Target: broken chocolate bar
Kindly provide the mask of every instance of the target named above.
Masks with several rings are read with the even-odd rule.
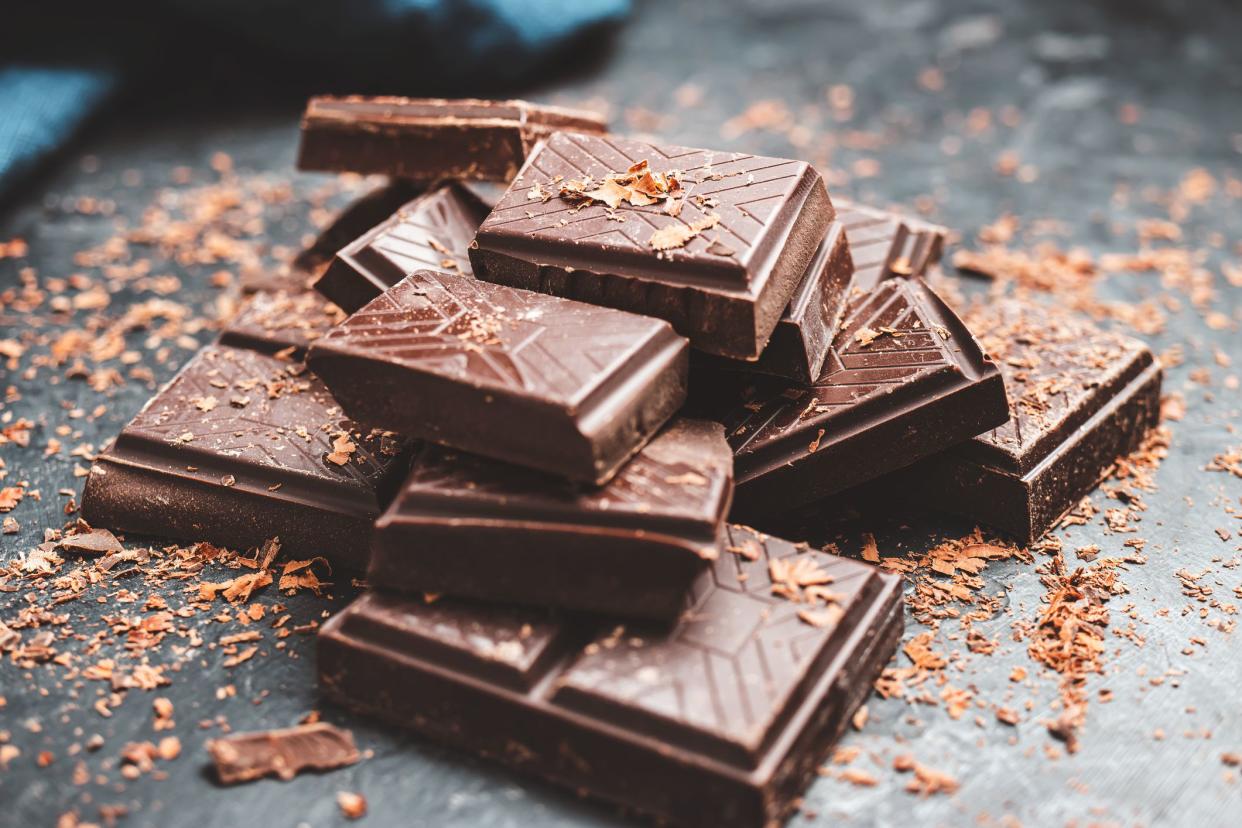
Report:
[[[819,375],[840,321],[854,270],[849,245],[840,221],[833,224],[811,263],[758,361],[729,360],[727,367],[780,376],[803,383],[809,383]]]
[[[643,625],[590,627],[535,611],[444,598],[431,603],[371,591],[324,624],[319,635],[318,669],[323,693],[341,704],[588,794],[677,824],[693,826],[769,826],[787,816],[896,647],[902,631],[901,579],[861,564],[730,525],[725,549],[691,589],[688,611],[672,629]]]
[[[855,273],[850,292],[852,297],[868,293],[882,281],[893,276],[924,278],[940,260],[949,232],[947,228],[918,219],[904,213],[865,206],[844,198],[834,199],[838,220],[844,225],[854,263]]]
[[[557,477],[429,445],[416,455],[402,491],[377,523],[368,581],[387,590],[433,593],[670,621],[684,609],[686,590],[716,553],[732,493],[732,455],[719,424],[678,418],[665,428],[602,489],[582,490]]]
[[[1025,544],[1036,540],[1093,488],[1117,457],[1133,450],[1159,420],[1161,369],[1146,345],[1128,337],[1106,332],[1065,312],[1013,300],[1003,300],[997,304],[972,307],[964,317],[1001,368],[1009,397],[1010,418],[1003,425],[908,469],[893,481],[895,488],[916,492],[919,503],[975,519],[1007,532]]]
[[[293,261],[294,267],[307,273],[318,275],[340,249],[391,215],[402,206],[418,196],[423,189],[422,185],[409,181],[395,180],[378,187],[348,205],[320,232],[311,246],[301,252]]]
[[[652,144],[614,138],[557,133],[537,148],[509,190],[481,226],[471,253],[475,276],[481,279],[666,319],[698,349],[733,359],[757,360],[825,236],[835,214],[820,175],[806,162]]]
[[[99,455],[90,471],[83,496],[82,514],[91,524],[108,528],[246,548],[278,535],[285,550],[296,555],[323,555],[334,564],[357,571],[366,566],[373,522],[396,490],[407,468],[408,442],[394,435],[360,431],[344,417],[324,386],[300,366],[246,350],[211,345],[200,352],[123,430],[112,448]]]
[[[398,283],[314,344],[307,359],[352,417],[459,449],[597,485],[605,484],[683,403],[686,391],[687,345],[664,321],[482,282],[461,275],[420,271]]]
[[[736,494],[733,514],[747,520],[776,515],[903,467],[1003,423],[1009,415],[1001,375],[958,319],[921,280],[887,280],[867,296],[853,303],[816,382],[807,387],[756,379],[717,410],[735,453]]]
[[[207,749],[212,758],[219,781],[226,785],[251,781],[271,775],[288,781],[304,770],[329,770],[356,763],[361,757],[350,732],[321,721],[289,728],[231,735],[207,741]]]
[[[436,189],[406,204],[385,220],[339,250],[315,285],[315,289],[352,314],[385,290],[416,271],[426,269],[471,274],[468,249],[480,224],[489,211],[488,206],[471,191],[455,182]]]
[[[320,337],[345,318],[345,313],[337,306],[313,292],[262,291],[252,295],[237,315],[227,325],[218,340],[222,345],[253,350],[274,355],[278,354],[297,360],[303,359],[309,344]]]
[[[607,122],[593,113],[514,100],[432,99],[350,96],[346,97],[315,97],[309,101],[302,121],[301,140],[297,165],[302,170],[380,174],[426,182],[441,180],[511,180],[538,141],[556,130],[606,134]]]

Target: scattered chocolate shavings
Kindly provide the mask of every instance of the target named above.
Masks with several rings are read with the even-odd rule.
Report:
[[[339,466],[342,466],[348,463],[351,456],[357,449],[357,445],[353,442],[349,434],[345,433],[341,433],[336,436],[333,441],[333,451],[326,455],[325,459]]]
[[[717,225],[722,217],[718,214],[714,213],[687,224],[672,224],[654,231],[649,240],[650,246],[659,252],[682,247],[692,239],[704,231]]]
[[[361,757],[355,745],[352,733],[329,724],[320,722],[283,729],[237,734],[209,741],[207,747],[220,782],[227,785],[252,781],[271,774],[288,781],[304,770],[330,770],[356,763]]]
[[[835,603],[822,608],[813,610],[802,610],[798,612],[799,619],[812,626],[819,628],[829,628],[837,626],[844,614],[844,610]]]
[[[708,484],[708,479],[697,473],[693,472],[688,472],[668,478],[664,481],[671,485],[680,485],[703,486]]]
[[[1211,471],[1218,471],[1231,474],[1236,477],[1242,478],[1242,445],[1227,450],[1214,456],[1204,469]],[[0,503],[1,510],[4,504]],[[0,495],[4,494],[0,490]]]
[[[20,487],[14,486],[0,488],[0,512],[8,512],[15,508],[21,501],[25,495],[25,491]]]
[[[20,529],[20,524],[16,519],[11,516],[6,516],[0,524],[0,531],[4,534],[16,534]]]
[[[231,668],[251,659],[258,651],[258,646],[254,645],[246,648],[233,655],[228,656],[222,663],[224,667]]]
[[[714,240],[706,249],[709,254],[724,257],[730,257],[734,256],[736,251],[718,240]]]
[[[210,412],[218,405],[219,400],[213,396],[194,397],[191,401],[199,411]]]
[[[895,757],[893,765],[895,771],[902,773],[913,771],[914,776],[906,786],[906,791],[923,796],[928,796],[936,794],[951,794],[956,792],[960,786],[957,779],[946,773],[933,769],[918,762],[906,753]]]
[[[331,567],[328,561],[321,556],[306,560],[290,561],[284,565],[278,584],[278,589],[293,591],[304,588],[309,589],[317,596],[322,594],[321,589],[328,584],[321,581],[312,568],[316,564],[321,564],[331,573]]]
[[[62,537],[57,545],[60,549],[79,553],[105,555],[119,553],[124,551],[124,547],[111,531],[104,529],[93,529],[88,531]]]
[[[352,792],[339,791],[336,798],[338,806],[345,817],[351,820],[359,819],[367,814],[367,800],[360,794]]]

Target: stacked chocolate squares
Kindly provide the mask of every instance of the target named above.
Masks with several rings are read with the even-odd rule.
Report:
[[[947,509],[968,512],[974,496],[979,517],[1023,536],[1043,533],[1154,420],[1160,375],[1143,346],[1086,328],[981,316],[1007,361],[1000,370],[924,280],[941,258],[945,229],[830,197],[819,174],[805,162],[623,140],[592,115],[518,102],[352,98],[311,100],[303,125],[302,169],[387,174],[391,181],[349,208],[273,287],[258,292],[226,332],[150,402],[94,465],[82,506],[88,521],[114,528],[251,546],[277,534],[287,546],[366,572],[370,590],[321,628],[318,669],[324,694],[342,704],[668,822],[765,825],[788,814],[898,643],[903,625],[900,580],[879,570],[728,521],[765,525],[792,510],[879,479]],[[508,185],[494,204],[476,182]],[[1056,336],[1055,350],[1031,337]]]

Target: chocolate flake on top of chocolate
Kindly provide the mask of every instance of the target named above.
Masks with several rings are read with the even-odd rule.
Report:
[[[471,255],[475,275],[481,279],[622,309],[666,319],[698,349],[738,359],[757,360],[832,221],[834,212],[820,175],[806,162],[647,143],[616,138],[556,133],[534,150],[521,173],[479,229]]]
[[[246,350],[210,345],[197,355],[122,431],[114,446],[99,455],[87,479],[82,509],[89,522],[101,527],[249,547],[277,534],[290,552],[329,555],[335,563],[357,570],[366,564],[371,525],[399,484],[410,443],[395,434],[360,429],[345,418],[323,384],[300,365]],[[355,447],[342,464],[329,460],[343,432]]]
[[[972,306],[964,317],[998,365],[1005,379],[1010,413],[1007,423],[909,470],[902,480],[931,505],[989,523],[1028,543],[1039,537],[1094,487],[1118,456],[1131,452],[1158,422],[1162,371],[1148,348],[1137,340],[1100,329],[1072,313],[1005,298],[991,304]]]
[[[673,627],[560,620],[544,612],[444,598],[433,603],[371,591],[327,622],[320,632],[318,665],[322,690],[333,700],[449,744],[504,761],[518,769],[681,825],[772,825],[787,816],[896,647],[902,628],[901,580],[861,564],[731,525],[723,542],[729,549],[753,544],[759,551],[754,560],[722,552],[690,590],[688,610]],[[830,582],[832,597],[775,594],[772,573],[777,570],[808,586]]]
[[[449,183],[404,205],[392,215],[340,249],[315,285],[315,289],[352,313],[404,278],[419,270],[429,269],[472,275],[468,249],[480,224],[490,209],[474,192],[457,183]]]
[[[678,418],[668,425],[602,488],[584,489],[552,476],[430,445],[415,454],[404,488],[377,523],[368,580],[387,589],[419,594],[429,592],[538,606],[554,606],[627,617],[674,619],[684,608],[686,589],[716,553],[732,495],[732,455],[719,424]]]
[[[222,345],[248,349],[271,355],[282,354],[292,359],[301,360],[310,344],[345,319],[345,313],[336,305],[313,292],[260,291],[251,296],[238,314],[227,324],[218,341]]]
[[[1008,412],[1001,375],[958,319],[921,280],[888,280],[850,308],[816,382],[807,387],[761,378],[735,388],[736,394],[707,404],[723,420],[734,452],[737,489],[733,514],[755,518],[775,516],[905,466],[1004,422]]]
[[[454,274],[418,271],[378,297],[312,346],[308,361],[352,417],[452,447],[597,485],[605,484],[629,457],[638,451],[685,400],[687,344],[663,321],[493,284]]]

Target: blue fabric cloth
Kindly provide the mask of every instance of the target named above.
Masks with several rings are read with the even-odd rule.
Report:
[[[232,36],[265,58],[311,64],[329,81],[333,65],[381,69],[384,93],[413,95],[457,81],[463,83],[485,71],[506,79],[518,78],[548,54],[587,30],[618,22],[628,14],[631,0],[213,0],[161,0],[161,10],[171,13],[166,24],[197,32],[199,23],[210,28],[213,36]],[[64,144],[95,113],[128,84],[140,84],[143,72],[160,71],[160,63],[135,54],[132,44],[117,47],[118,54],[107,54],[107,35],[94,39],[94,45],[105,44],[103,55],[93,54],[91,66],[41,65],[36,61],[10,62],[0,53],[0,198],[40,160]],[[186,36],[184,31],[170,33],[170,39]]]

